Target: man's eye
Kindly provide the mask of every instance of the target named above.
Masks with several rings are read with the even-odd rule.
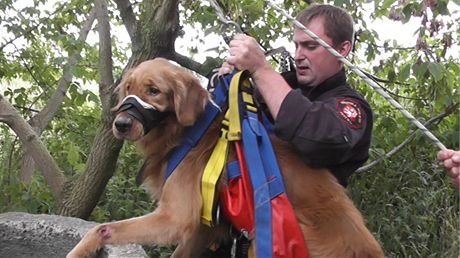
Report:
[[[316,44],[307,44],[303,47],[306,48],[308,50],[314,50],[320,45]]]
[[[149,88],[148,90],[148,94],[152,96],[158,95],[160,92],[157,88],[151,87],[153,88]]]

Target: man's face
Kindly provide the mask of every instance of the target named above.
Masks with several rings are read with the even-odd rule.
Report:
[[[300,29],[296,28],[294,32],[294,41],[296,48],[295,55],[296,73],[298,81],[301,85],[312,87],[317,86],[325,80],[338,72],[342,68],[342,64],[331,54],[324,48]],[[326,35],[323,20],[325,18],[319,17],[313,19],[310,23],[306,24],[306,28],[313,32],[327,43],[333,47],[332,39]]]

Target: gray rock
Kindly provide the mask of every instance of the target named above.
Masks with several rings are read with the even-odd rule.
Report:
[[[0,258],[52,258],[65,257],[68,252],[74,247],[85,233],[98,223],[90,222],[75,218],[44,214],[36,215],[12,212],[0,214]],[[108,246],[93,257],[97,258],[144,258],[148,257],[142,248],[138,245],[127,245],[123,246]]]

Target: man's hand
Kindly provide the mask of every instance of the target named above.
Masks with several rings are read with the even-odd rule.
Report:
[[[266,59],[265,54],[255,39],[244,34],[237,34],[229,44],[229,56],[219,70],[220,75],[231,73],[233,69],[244,70],[248,70],[251,74],[251,76],[255,83],[259,92],[267,105],[273,118],[276,119],[282,103],[288,94],[292,89],[280,74],[274,70]]]
[[[442,150],[438,152],[437,157],[438,160],[443,161],[444,166],[447,171],[448,176],[451,177],[452,184],[456,187],[459,187],[460,183],[460,151],[456,151],[449,149],[447,150]]]
[[[271,69],[270,64],[266,60],[264,52],[261,48],[257,41],[253,38],[244,34],[236,34],[232,40],[229,44],[229,56],[226,61],[229,65],[234,67],[239,70],[248,70],[252,74],[260,69],[269,67]]]
[[[221,75],[229,74],[234,70],[234,66],[229,64],[226,62],[225,61],[219,69],[218,74]]]

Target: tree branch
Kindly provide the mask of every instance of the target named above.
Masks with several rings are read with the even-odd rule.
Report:
[[[203,64],[199,63],[200,62],[195,61],[188,57],[183,55],[176,52],[169,58],[172,60],[176,62],[180,65],[198,73],[202,75],[201,71],[202,66],[203,68]]]
[[[408,145],[417,136],[418,130],[416,130],[405,140],[400,144],[380,158],[375,160],[372,162],[366,165],[359,168],[356,172],[359,173],[368,171],[382,161],[391,157],[398,152]],[[424,126],[429,127],[433,124],[439,122],[444,118],[451,114],[457,110],[459,106],[459,103],[456,103],[447,108],[445,112],[438,115],[428,120],[424,125]]]
[[[138,29],[137,21],[132,8],[131,2],[128,0],[115,0],[116,4],[117,4],[117,8],[119,11],[124,24],[130,37],[132,42],[137,42],[136,35],[137,37],[137,27]]]
[[[96,14],[98,22],[99,46],[99,76],[100,74],[99,86],[100,96],[104,112],[110,112],[111,104],[111,100],[112,90],[110,86],[114,83],[113,76],[113,66],[111,44],[110,24],[108,15],[107,2],[104,0],[96,0]]]
[[[219,68],[221,65],[223,61],[219,58],[215,58],[207,57],[205,62],[203,64],[196,61],[188,57],[183,55],[176,52],[174,52],[172,56],[168,57],[172,60],[176,62],[182,66],[187,68],[205,77],[208,77],[214,68]]]
[[[25,150],[32,155],[33,159],[40,169],[46,181],[50,187],[54,197],[57,201],[61,199],[61,193],[65,180],[65,178],[62,172],[57,165],[45,146],[41,141],[38,135],[33,129],[14,107],[0,94],[0,121],[8,125],[16,134],[21,141]]]
[[[67,66],[64,66],[63,76],[59,80],[57,89],[50,98],[45,107],[30,120],[30,123],[39,137],[53,118],[61,106],[65,98],[66,93],[70,84],[72,81],[75,68],[80,59],[80,52],[69,57]],[[34,160],[30,158],[31,153],[25,152],[21,162],[21,181],[28,182],[33,174],[34,168]],[[89,14],[79,36],[78,41],[82,42],[86,41],[87,36],[92,26],[95,19],[95,8],[93,8]]]

